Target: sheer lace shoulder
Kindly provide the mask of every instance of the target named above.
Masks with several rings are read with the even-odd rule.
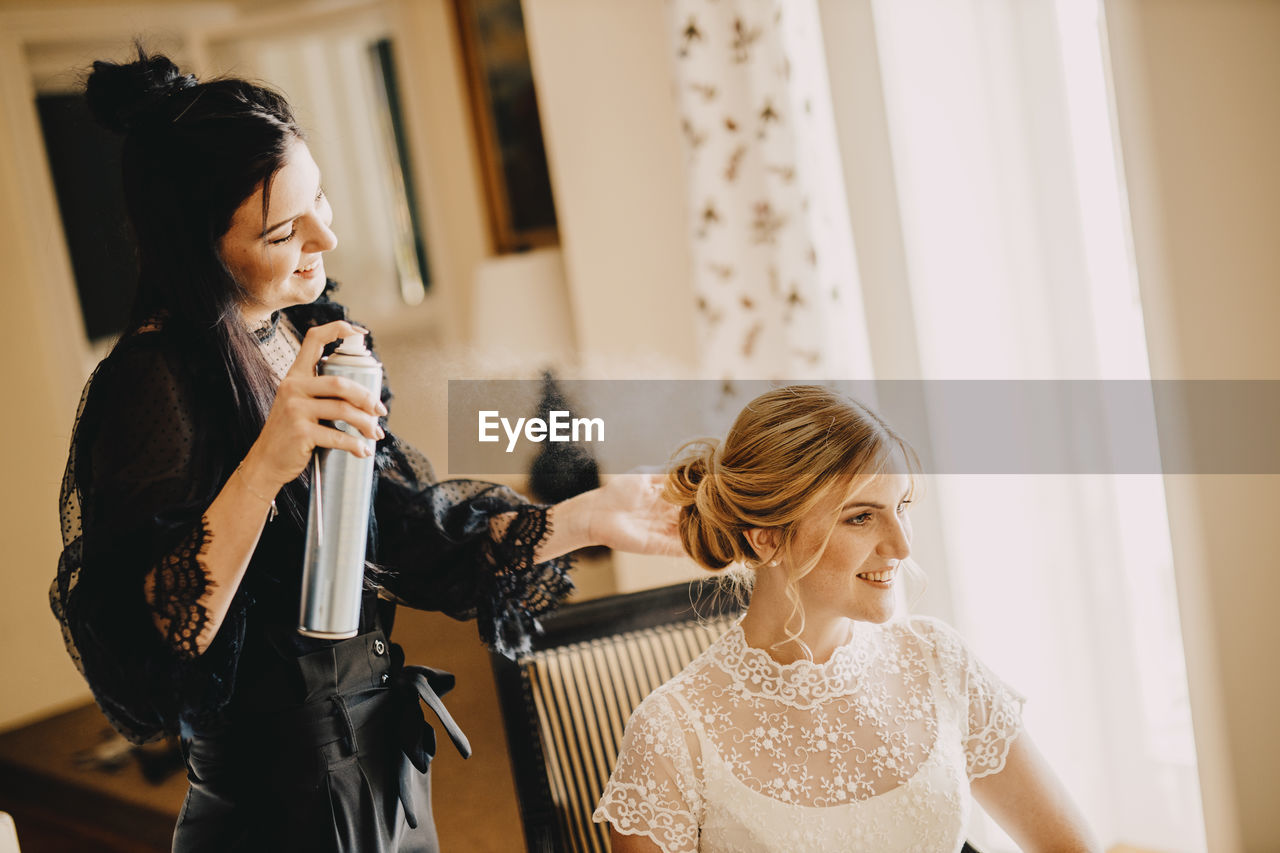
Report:
[[[643,701],[629,720],[618,763],[592,819],[598,822],[608,821],[622,834],[647,836],[665,853],[691,853],[698,849],[699,827],[703,813],[701,793],[696,768],[697,742],[690,744],[689,727],[681,723],[672,704],[672,687],[661,688]]]
[[[948,624],[933,617],[913,617],[908,624],[915,633],[927,641],[939,663],[950,698],[962,709],[966,723],[964,743],[967,773],[971,780],[996,773],[1003,769],[1009,748],[1021,730],[1021,715],[1025,697],[1007,685],[989,668],[973,654],[958,633]]]

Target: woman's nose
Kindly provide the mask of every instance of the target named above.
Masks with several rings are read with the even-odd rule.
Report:
[[[318,218],[314,218],[312,222],[312,229],[304,249],[314,252],[325,252],[330,251],[336,247],[338,243],[336,235],[326,222]]]
[[[910,556],[910,531],[905,520],[897,517],[877,549],[880,555],[901,561]]]

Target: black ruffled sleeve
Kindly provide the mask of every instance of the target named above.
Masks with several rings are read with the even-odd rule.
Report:
[[[457,619],[476,618],[482,641],[509,657],[528,648],[528,636],[537,629],[537,618],[553,609],[572,589],[568,556],[535,563],[534,552],[550,532],[547,507],[531,504],[507,487],[474,480],[436,481],[429,462],[418,451],[389,434],[379,453],[375,506],[377,554],[370,576],[399,602],[416,608],[441,611]]]
[[[140,743],[178,729],[185,710],[215,715],[228,701],[244,628],[245,595],[238,596],[211,646],[201,656],[196,653],[195,640],[206,621],[198,602],[209,582],[197,558],[209,540],[203,515],[220,485],[219,465],[210,466],[208,457],[215,448],[197,437],[198,402],[176,369],[176,358],[158,345],[159,333],[140,334],[117,349],[89,379],[81,403],[60,498],[64,546],[50,598],[68,649],[110,722],[130,740]],[[158,630],[153,617],[158,613],[167,623],[167,631]],[[154,588],[149,597],[143,588],[153,569]]]

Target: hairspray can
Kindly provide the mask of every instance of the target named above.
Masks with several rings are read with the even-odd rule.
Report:
[[[312,458],[312,477],[298,629],[305,636],[341,640],[358,634],[374,464],[372,457],[361,457],[339,449],[317,448]],[[346,377],[377,394],[381,392],[382,366],[365,348],[362,335],[344,338],[336,351],[319,363],[319,374]],[[335,421],[333,426],[372,446],[374,442],[345,421]]]

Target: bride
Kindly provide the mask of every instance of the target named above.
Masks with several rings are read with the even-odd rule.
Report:
[[[765,393],[742,411],[722,445],[710,440],[687,445],[669,475],[665,496],[680,506],[680,532],[686,552],[703,567],[716,571],[736,563],[751,596],[744,618],[684,670],[641,703],[628,723],[621,754],[593,819],[609,822],[615,853],[710,851],[959,851],[974,798],[1025,850],[1097,850],[1087,826],[1020,722],[1022,698],[973,656],[953,629],[933,618],[896,616],[898,587],[918,569],[909,561],[915,453],[886,424],[860,404],[818,386],[789,386]]]

